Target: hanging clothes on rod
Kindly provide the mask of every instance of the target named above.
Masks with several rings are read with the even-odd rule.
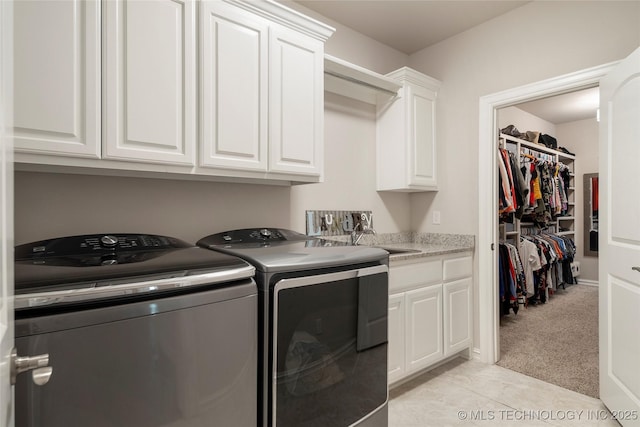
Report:
[[[499,244],[498,270],[499,280],[500,313],[503,315],[509,314],[509,310],[513,310],[514,314],[517,314],[519,309],[519,300],[524,294],[524,289],[526,288],[524,267],[520,258],[518,250],[515,245],[503,242]]]
[[[548,295],[552,295],[554,291],[561,287],[565,289],[567,284],[576,283],[570,268],[576,252],[575,242],[570,237],[557,235],[543,231],[538,234],[525,235],[521,236],[520,244],[521,256],[523,260],[527,279],[533,281],[527,288],[527,296],[530,301],[545,303]]]
[[[521,172],[526,185],[529,189],[529,196],[524,202],[522,219],[545,226],[560,216],[567,216],[569,211],[568,198],[570,175],[569,167],[560,162],[555,162],[549,154],[539,153],[522,147],[520,155]]]
[[[503,220],[512,221],[510,214],[514,213],[516,218],[521,218],[523,214],[529,189],[521,170],[517,167],[517,163],[514,154],[503,148],[498,148],[499,188],[499,214]]]

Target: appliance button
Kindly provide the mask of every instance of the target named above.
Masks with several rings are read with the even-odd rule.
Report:
[[[264,238],[268,238],[271,237],[272,232],[268,229],[265,228],[260,230],[260,235],[264,237]]]
[[[100,238],[100,241],[103,246],[108,247],[114,247],[118,244],[118,240],[115,236],[109,235],[105,235]]]

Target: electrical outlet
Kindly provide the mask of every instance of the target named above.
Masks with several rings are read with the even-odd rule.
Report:
[[[434,224],[439,225],[441,222],[441,218],[440,211],[433,211],[432,218],[433,225]]]

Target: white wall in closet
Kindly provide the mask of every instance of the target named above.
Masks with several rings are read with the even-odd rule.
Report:
[[[536,131],[553,136],[556,136],[556,125],[540,118],[515,106],[503,108],[498,111],[498,126],[501,130],[509,125],[513,125],[522,133],[529,131]]]
[[[559,124],[558,123],[556,136],[559,146],[563,146],[576,155],[575,170],[575,178],[576,218],[575,227],[576,231],[575,240],[578,247],[578,252],[575,259],[580,262],[580,280],[598,281],[598,257],[587,257],[583,256],[584,236],[584,217],[583,208],[584,204],[583,183],[583,174],[598,172],[599,166],[598,145],[599,125],[595,118]]]

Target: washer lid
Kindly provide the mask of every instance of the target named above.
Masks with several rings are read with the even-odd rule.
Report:
[[[215,280],[210,284],[253,277],[253,269],[245,262],[237,258],[205,250],[171,237],[142,234],[107,234],[72,236],[52,239],[20,245],[15,248],[15,295],[75,289],[94,288],[127,284],[138,282],[215,273]],[[223,272],[233,272],[228,278]]]

